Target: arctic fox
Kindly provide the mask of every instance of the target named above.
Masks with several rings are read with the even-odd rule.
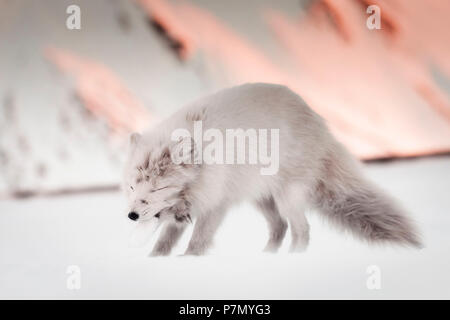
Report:
[[[269,234],[266,251],[276,251],[281,245],[289,223],[292,236],[290,251],[303,251],[309,243],[309,227],[304,210],[313,209],[326,217],[333,223],[370,242],[389,242],[417,247],[421,246],[419,235],[410,219],[394,201],[362,176],[360,165],[330,133],[321,117],[312,110],[300,97],[285,86],[270,84],[257,83],[242,85],[223,90],[199,100],[183,108],[149,131],[141,135],[137,133],[131,134],[129,155],[126,163],[123,186],[129,202],[129,218],[140,223],[163,227],[151,255],[168,255],[190,221],[195,221],[194,230],[186,251],[189,255],[202,255],[211,246],[214,236],[229,207],[243,201],[251,201],[257,206],[267,221]],[[279,139],[277,149],[270,143],[267,147],[269,152],[278,152],[279,167],[276,173],[267,175],[261,174],[261,164],[216,162],[207,164],[195,161],[174,162],[173,154],[179,154],[181,144],[186,145],[186,139],[173,140],[173,132],[182,128],[193,135],[195,123],[201,121],[203,129],[214,128],[225,134],[228,129],[279,129]],[[194,158],[200,153],[198,142],[190,138],[187,149]],[[203,148],[208,144],[203,141]]]

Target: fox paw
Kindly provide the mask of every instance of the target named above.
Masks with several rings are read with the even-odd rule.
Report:
[[[172,249],[166,246],[159,246],[155,248],[154,248],[150,254],[149,255],[150,257],[167,256],[170,254],[171,250]]]

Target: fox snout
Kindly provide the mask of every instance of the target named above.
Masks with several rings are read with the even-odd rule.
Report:
[[[128,218],[134,221],[138,220],[139,216],[140,215],[135,212],[131,212],[128,214]]]

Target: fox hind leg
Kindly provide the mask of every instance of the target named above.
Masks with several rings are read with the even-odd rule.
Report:
[[[276,196],[275,201],[280,213],[280,215],[288,219],[291,232],[292,241],[290,247],[290,252],[300,252],[305,251],[309,243],[309,225],[305,215],[307,200],[304,189],[300,186],[294,185],[290,185],[281,193]]]
[[[267,222],[269,229],[269,239],[264,250],[264,251],[269,252],[276,252],[281,245],[286,233],[287,228],[287,224],[286,220],[280,214],[274,199],[271,195],[270,197],[262,199],[257,201],[256,204],[264,216]]]
[[[306,219],[304,209],[297,209],[296,215],[292,217],[289,217],[289,223],[291,227],[291,231],[292,241],[290,247],[290,252],[301,252],[305,251],[309,243],[309,225]]]

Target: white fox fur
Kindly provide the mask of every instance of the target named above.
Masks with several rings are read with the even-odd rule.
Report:
[[[242,201],[250,201],[256,204],[267,221],[270,232],[266,250],[275,251],[280,247],[289,222],[292,235],[291,251],[302,251],[307,247],[309,239],[309,226],[305,216],[305,210],[313,208],[338,225],[358,236],[371,242],[389,242],[420,247],[420,239],[413,224],[400,207],[391,199],[362,176],[359,164],[329,132],[322,118],[309,108],[301,98],[285,86],[259,83],[238,86],[220,91],[186,106],[148,132],[131,136],[129,156],[126,164],[123,187],[129,199],[130,211],[136,214],[138,222],[152,220],[156,224],[163,224],[163,230],[153,250],[152,255],[168,255],[191,219],[195,221],[194,231],[185,254],[203,254],[210,247],[215,233],[229,207]],[[279,129],[279,171],[274,175],[260,175],[260,165],[240,164],[174,164],[170,156],[179,143],[171,140],[171,134],[175,129],[184,128],[192,132],[194,121],[202,121],[203,129],[214,128],[224,131],[231,128]],[[191,152],[197,152],[194,145]]]

